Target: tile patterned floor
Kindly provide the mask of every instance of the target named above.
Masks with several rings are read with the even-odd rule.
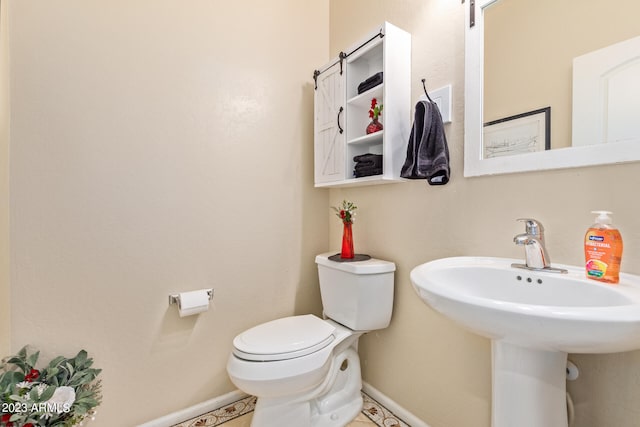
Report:
[[[226,406],[208,413],[176,425],[173,427],[214,427],[224,424],[224,427],[249,427],[251,422],[252,412],[255,406],[256,398],[251,396]],[[370,397],[363,393],[364,404],[361,414],[346,427],[410,427],[396,416]]]
[[[250,427],[252,414],[250,413],[237,418],[232,420],[225,423],[222,427]],[[356,419],[347,425],[347,427],[373,427],[377,426],[375,423],[368,419],[365,415],[361,413]]]

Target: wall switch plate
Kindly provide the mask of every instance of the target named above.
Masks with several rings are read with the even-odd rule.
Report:
[[[437,105],[440,111],[442,117],[443,123],[451,123],[451,106],[452,88],[451,84],[446,86],[429,92],[430,97]],[[420,98],[421,101],[426,101],[427,99],[426,95],[421,95]]]

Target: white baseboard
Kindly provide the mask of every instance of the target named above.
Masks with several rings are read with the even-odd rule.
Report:
[[[418,418],[407,410],[375,388],[369,384],[363,381],[363,392],[365,393],[375,400],[411,427],[428,427],[430,426]]]
[[[246,393],[237,390],[226,394],[178,411],[164,416],[160,418],[141,424],[136,427],[169,427],[206,413],[210,412],[247,397]]]
[[[170,427],[195,417],[215,410],[247,397],[247,394],[237,390],[209,400],[145,423],[136,427]],[[428,427],[430,426],[421,420],[377,389],[364,381],[363,383],[363,391],[368,395],[405,422],[412,427]]]

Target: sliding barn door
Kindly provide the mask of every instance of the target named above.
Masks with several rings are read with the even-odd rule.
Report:
[[[346,121],[345,98],[345,74],[341,69],[340,63],[336,63],[318,75],[314,101],[315,115],[314,134],[314,157],[315,183],[317,184],[345,180],[345,148],[346,134],[344,130]]]

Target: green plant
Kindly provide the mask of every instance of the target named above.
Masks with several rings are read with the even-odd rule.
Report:
[[[336,211],[336,215],[345,223],[353,223],[355,214],[357,207],[354,203],[346,200],[343,200],[341,207],[331,207]]]
[[[56,357],[40,370],[36,369],[40,351],[30,353],[25,346],[15,355],[4,358],[0,367],[0,427],[69,427],[78,425],[88,418],[94,419],[95,409],[101,402],[101,380],[97,379],[102,369],[92,368],[93,359],[89,358],[86,351],[82,349],[74,358]]]
[[[383,106],[383,104],[378,104],[376,98],[373,98],[371,102],[371,107],[369,111],[369,117],[375,120],[377,120],[379,116],[382,112]]]

